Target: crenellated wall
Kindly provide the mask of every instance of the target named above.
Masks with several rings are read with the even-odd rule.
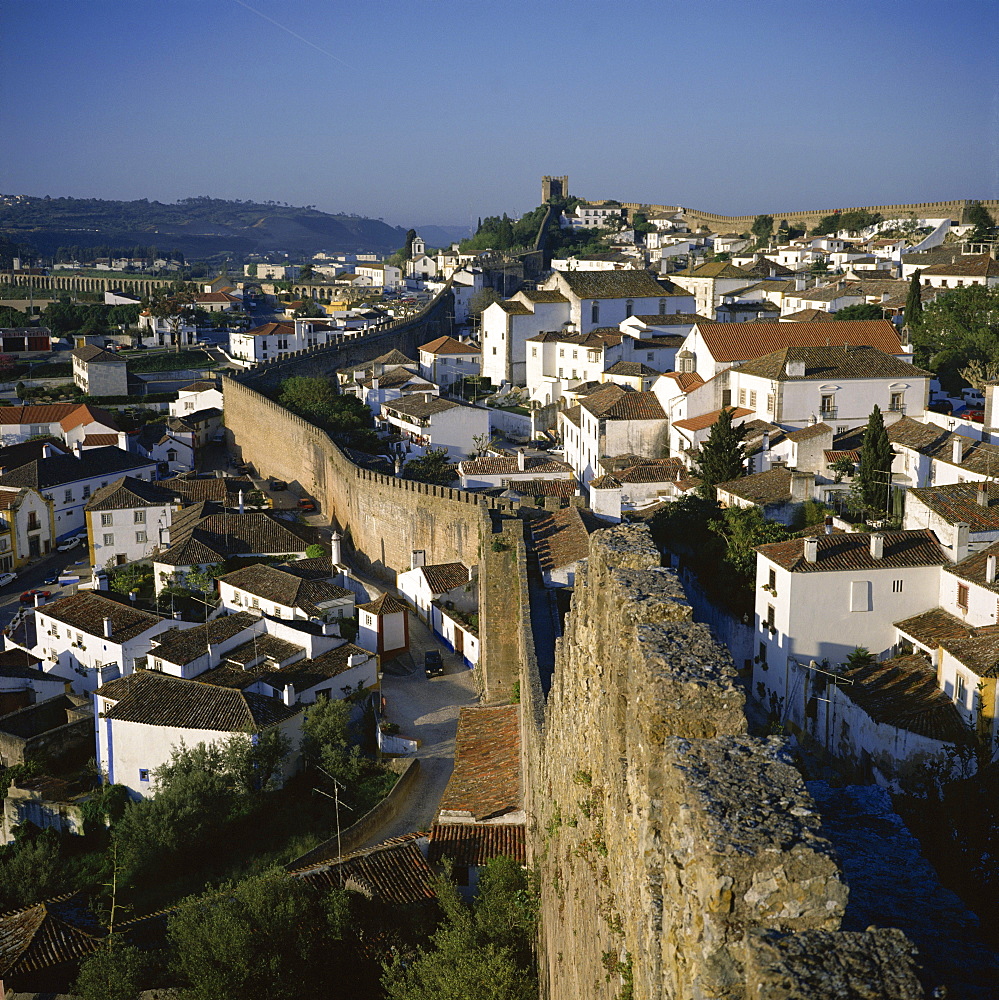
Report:
[[[671,571],[662,569],[647,527],[622,525],[592,534],[588,564],[580,574],[556,660],[556,673],[542,725],[530,685],[522,681],[523,723],[528,754],[532,853],[541,873],[541,995],[554,1000],[632,997],[636,1000],[863,997],[897,1000],[922,997],[909,941],[899,930],[840,931],[848,893],[816,807],[779,739],[747,737],[743,698],[730,657],[703,625],[694,622],[681,585]]]

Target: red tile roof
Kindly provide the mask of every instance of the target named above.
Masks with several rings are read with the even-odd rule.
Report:
[[[421,567],[425,578],[432,593],[436,595],[443,594],[459,586],[469,583],[469,569],[459,562],[445,564],[427,565]]]
[[[760,546],[756,550],[766,558],[792,572],[852,571],[942,565],[948,561],[941,550],[934,534],[927,529],[906,531],[883,532],[883,556],[877,560],[870,553],[871,535],[866,533],[846,533],[817,536],[818,546],[816,562],[808,562],[804,556],[805,539],[796,538]]]
[[[480,354],[480,348],[465,344],[449,336],[442,336],[417,348],[421,351],[433,354],[455,355],[460,354]]]
[[[672,422],[673,426],[693,431],[702,430],[714,425],[720,417],[722,410],[718,409],[698,416]],[[739,418],[743,418],[753,413],[751,409],[738,407],[733,410],[733,423],[740,422]]]
[[[480,866],[499,856],[507,856],[522,864],[526,864],[525,826],[516,824],[481,824],[447,823],[433,825],[428,842],[428,860],[432,863],[439,863],[442,858],[449,858],[455,865],[471,867]]]
[[[366,611],[371,614],[380,616],[404,612],[408,612],[408,607],[402,602],[386,593],[370,602],[357,605],[357,609]]]
[[[523,809],[521,774],[519,705],[497,707],[464,707],[460,709],[455,747],[454,770],[442,797],[439,809],[445,812],[469,813],[475,819],[480,821]]]
[[[895,328],[889,320],[865,321],[807,322],[784,323],[773,321],[732,324],[728,323],[698,323],[697,328],[716,363],[727,363],[752,360],[789,347],[797,347],[835,345],[870,346],[887,354],[896,355],[906,353]]]

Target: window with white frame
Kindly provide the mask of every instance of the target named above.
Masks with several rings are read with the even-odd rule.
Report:
[[[113,521],[113,515],[110,513],[101,513],[101,526],[104,527],[112,525]]]
[[[114,534],[110,533],[104,533],[103,536],[103,544],[106,546],[113,546],[115,542],[114,539]]]

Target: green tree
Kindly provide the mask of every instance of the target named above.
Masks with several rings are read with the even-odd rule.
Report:
[[[772,234],[774,225],[774,218],[770,215],[757,215],[751,227],[752,234],[756,237],[758,244],[765,244],[770,238]]]
[[[836,312],[835,317],[838,320],[874,320],[884,318],[884,311],[881,306],[870,304],[854,304],[845,307]]]
[[[922,321],[912,335],[916,363],[943,375],[955,375],[972,360],[977,360],[984,365],[994,362],[999,356],[999,287],[989,288],[978,285],[951,290],[938,296],[923,309]]]
[[[911,332],[916,330],[921,324],[923,312],[920,285],[920,271],[913,271],[910,281],[904,312],[904,322]]]
[[[742,579],[743,585],[751,586],[756,570],[756,548],[761,545],[786,539],[790,533],[784,525],[766,519],[758,505],[749,508],[731,507],[723,509],[721,520],[713,523],[713,528],[725,541],[725,562],[734,574]]]
[[[876,404],[871,413],[863,437],[860,466],[857,472],[857,481],[865,507],[868,511],[880,514],[887,512],[888,484],[894,455],[885,427],[880,409]]]
[[[190,1000],[245,1000],[250,997],[266,997],[270,1000],[299,1000],[303,997],[329,996],[331,957],[336,955],[336,944],[349,934],[350,909],[344,893],[335,890],[323,901],[299,879],[290,878],[281,871],[271,871],[239,882],[229,883],[183,902],[169,919],[168,931],[174,971],[187,983]],[[353,978],[349,963],[337,962],[337,977],[348,996]]]
[[[476,292],[470,297],[468,309],[470,316],[476,318],[480,317],[485,308],[495,302],[501,301],[502,297],[493,288],[485,287]]]
[[[450,486],[456,478],[455,470],[456,466],[448,460],[448,453],[446,448],[428,448],[422,457],[408,460],[403,468],[403,478],[419,481],[442,486]]]
[[[116,935],[110,935],[105,944],[82,961],[73,992],[85,1000],[136,1000],[142,990],[148,967],[147,957],[134,946],[121,942]]]
[[[323,309],[310,297],[304,297],[301,301],[299,306],[295,310],[293,315],[297,318],[316,318],[326,315]]]
[[[316,544],[311,544],[306,549],[305,556],[310,559],[323,558],[326,554],[326,552],[322,545]]]
[[[967,223],[973,225],[975,229],[970,237],[973,241],[982,239],[990,235],[991,231],[996,224],[992,216],[980,201],[975,201],[969,206],[966,216]]]
[[[194,319],[194,293],[184,287],[182,282],[176,282],[174,286],[181,286],[168,291],[157,291],[149,298],[147,308],[154,318],[165,319],[170,331],[171,341],[175,344],[177,353],[181,352],[182,342],[182,326]]]
[[[29,325],[29,318],[27,314],[9,306],[2,306],[0,309],[0,328],[19,327],[24,327]]]
[[[52,830],[39,831],[30,829],[20,829],[20,834],[13,843],[0,848],[0,909],[5,910],[29,905],[67,890],[68,872],[61,858],[59,836]]]
[[[328,698],[316,702],[308,709],[302,724],[301,753],[307,765],[321,768],[334,778],[349,786],[355,783],[360,775],[362,763],[359,747],[351,744],[348,730],[350,707],[346,702],[337,698]]]
[[[745,425],[733,426],[732,420],[734,409],[726,407],[722,410],[718,419],[712,427],[697,459],[701,481],[700,492],[705,499],[713,500],[715,496],[715,487],[718,483],[725,482],[741,477],[745,471],[745,463],[743,439],[745,435]]]
[[[406,234],[405,243],[405,256],[407,260],[412,259],[413,255],[413,244],[417,237],[417,233],[415,229],[409,229]]]
[[[508,859],[497,858],[483,868],[477,899],[471,909],[463,904],[453,884],[446,877],[438,880],[437,895],[444,917],[426,949],[421,948],[413,958],[397,957],[394,963],[386,967],[382,982],[389,1000],[497,1000],[528,1000],[537,996],[538,985],[533,956],[536,889],[529,874]]]

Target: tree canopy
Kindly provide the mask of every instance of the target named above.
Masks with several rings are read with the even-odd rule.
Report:
[[[882,307],[877,305],[860,303],[847,306],[837,311],[834,317],[838,320],[875,320],[884,318],[884,311]]]
[[[768,241],[773,232],[774,224],[774,218],[770,215],[757,215],[751,227],[752,234],[756,237],[758,242],[763,242]]]
[[[939,295],[923,309],[921,322],[911,331],[916,364],[929,368],[941,375],[956,375],[973,360],[985,366],[999,358],[999,287],[987,288],[979,284],[952,290]]]
[[[886,430],[880,408],[875,404],[864,432],[861,454],[861,460],[856,479],[857,488],[868,511],[880,514],[888,511],[889,481],[894,454]]]
[[[911,276],[904,312],[904,321],[911,333],[922,323],[922,305],[920,285],[920,273],[917,269]]]
[[[733,426],[732,420],[734,409],[726,407],[721,412],[718,419],[712,427],[697,459],[701,481],[700,494],[707,499],[714,499],[715,487],[718,483],[730,481],[743,475],[745,462],[743,450],[744,425]]]
[[[448,452],[446,448],[428,448],[422,457],[412,459],[406,462],[403,471],[404,478],[442,486],[450,486],[456,478],[456,465],[448,460]]]

